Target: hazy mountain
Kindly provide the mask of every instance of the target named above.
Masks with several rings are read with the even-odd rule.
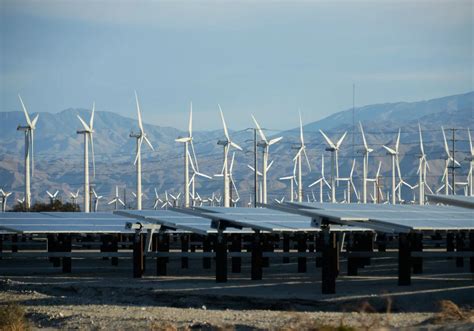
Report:
[[[460,176],[467,173],[466,158],[468,149],[467,128],[474,129],[474,92],[418,102],[404,102],[369,105],[355,109],[355,121],[363,123],[369,145],[376,150],[371,155],[370,175],[374,176],[379,159],[383,163],[381,175],[386,179],[390,172],[390,162],[382,148],[382,144],[393,144],[398,128],[402,128],[401,145],[401,158],[402,171],[407,181],[415,184],[419,149],[417,125],[421,123],[431,170],[428,180],[435,189],[444,167],[444,150],[440,126],[461,129],[456,132],[456,158],[464,165],[458,172]],[[68,109],[57,114],[41,113],[35,133],[35,148],[36,172],[32,182],[33,197],[45,200],[45,190],[57,189],[68,192],[81,188],[83,167],[83,137],[75,133],[80,127],[76,114],[87,120],[91,111],[82,109]],[[136,140],[129,138],[130,131],[138,128],[137,121],[111,112],[97,111],[94,125],[95,132],[94,141],[96,160],[96,188],[102,195],[111,196],[115,185],[127,188],[128,198],[135,185],[135,170],[133,163]],[[183,146],[173,140],[187,133],[173,128],[145,125],[145,129],[156,150],[143,149],[143,188],[149,199],[144,202],[145,207],[153,204],[153,186],[162,194],[165,190],[176,192],[182,190],[182,162]],[[362,146],[358,125],[354,135],[354,148],[352,144],[353,109],[348,109],[304,126],[305,138],[312,169],[305,177],[305,186],[320,176],[320,158],[323,151],[326,156],[326,178],[330,175],[329,153],[324,151],[324,142],[318,130],[323,129],[330,137],[339,138],[345,131],[349,131],[340,154],[340,172],[346,175],[353,157],[357,156],[356,180],[360,173],[361,157],[357,152]],[[21,197],[23,188],[23,154],[24,140],[21,133],[16,130],[18,124],[25,123],[22,112],[0,112],[0,187],[17,192],[16,197]],[[271,147],[270,158],[275,161],[269,174],[269,192],[272,198],[288,194],[287,183],[278,182],[277,177],[291,174],[293,170],[292,160],[299,137],[299,127],[277,134],[285,136],[281,142]],[[205,173],[212,175],[220,172],[222,167],[222,147],[216,144],[217,140],[223,138],[222,128],[213,131],[193,133],[200,170]],[[247,203],[252,185],[252,172],[245,166],[253,159],[253,131],[248,131],[231,132],[233,140],[244,147],[244,152],[236,153],[234,174],[243,202]],[[220,191],[222,179],[218,178],[212,181],[199,179],[196,188],[202,196]],[[63,192],[63,199],[70,198]],[[404,192],[407,199],[410,192]],[[342,195],[342,188],[338,194]]]

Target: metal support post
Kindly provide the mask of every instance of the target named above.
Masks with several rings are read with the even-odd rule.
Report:
[[[324,247],[322,253],[322,294],[332,294],[336,293],[336,280],[338,267],[337,250],[338,245],[336,233],[330,232],[328,228],[324,228],[322,233],[324,240]]]
[[[219,231],[216,237],[215,243],[216,265],[216,282],[220,283],[221,282],[227,282],[227,244],[226,235],[221,231]]]
[[[240,234],[233,234],[232,236],[231,251],[234,252],[241,252],[242,240],[242,238]],[[241,272],[241,268],[242,258],[240,257],[233,257],[231,258],[232,264],[232,273],[239,273]]]
[[[144,270],[144,262],[143,241],[143,234],[141,234],[138,230],[135,234],[133,245],[133,277],[136,278],[140,278],[143,276]]]
[[[411,254],[410,239],[410,235],[405,233],[400,233],[399,236],[398,259],[398,285],[400,286],[411,285]]]
[[[297,234],[297,239],[298,249],[297,249],[299,253],[305,253],[307,249],[306,236],[304,233],[301,233]],[[298,273],[305,273],[307,270],[306,257],[298,257],[297,262],[298,260]]]
[[[263,273],[262,264],[262,246],[261,237],[260,233],[256,232],[253,237],[251,252],[251,279],[254,280],[261,280],[262,278]]]

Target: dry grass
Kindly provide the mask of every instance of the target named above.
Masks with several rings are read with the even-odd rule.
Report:
[[[456,321],[461,322],[474,322],[474,311],[470,310],[463,310],[453,302],[449,300],[441,300],[439,304],[440,311],[435,315],[434,320],[435,323],[443,323]]]
[[[320,324],[306,315],[301,313],[294,313],[290,319],[286,322],[285,326],[275,329],[281,331],[351,331],[355,330],[354,328],[344,325],[342,321],[339,326],[335,326],[325,325]]]
[[[27,320],[25,316],[25,312],[24,308],[19,305],[15,303],[7,304],[0,305],[0,331],[20,331],[29,330],[29,326]]]

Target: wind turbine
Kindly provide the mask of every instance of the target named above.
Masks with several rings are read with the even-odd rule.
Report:
[[[372,182],[373,184],[373,194],[372,199],[373,203],[378,203],[378,199],[377,198],[378,194],[377,189],[378,185],[377,184],[380,174],[382,163],[383,162],[379,161],[378,169],[374,178],[367,178],[366,181],[368,182]]]
[[[253,115],[251,115],[257,129],[262,140],[258,144],[258,146],[262,147],[262,151],[263,153],[262,157],[263,161],[262,170],[262,187],[263,203],[266,204],[267,202],[267,168],[269,153],[269,147],[274,144],[280,141],[284,137],[279,137],[269,140],[268,141],[266,137],[263,132],[263,131],[257,121]]]
[[[115,194],[114,198],[110,201],[109,200],[108,205],[114,204],[114,209],[118,211],[119,203],[124,207],[125,207],[125,203],[120,199],[118,187],[117,185],[115,189]]]
[[[242,151],[242,148],[230,139],[226,124],[222,110],[219,104],[218,106],[220,113],[224,131],[225,136],[226,140],[218,140],[218,144],[224,146],[224,159],[222,172],[224,180],[223,197],[224,195],[224,207],[230,207],[229,180],[228,157],[230,146]]]
[[[92,189],[93,194],[95,199],[94,200],[94,212],[97,212],[98,210],[98,208],[99,200],[103,198],[103,196],[97,194],[95,190],[96,189]]]
[[[326,185],[330,190],[331,188],[331,186],[327,181],[325,177],[324,168],[324,154],[321,154],[321,177],[314,182],[309,185],[308,187],[312,187],[315,185],[319,184],[319,189],[320,201],[322,204],[323,200],[323,185]]]
[[[190,157],[189,148],[189,144],[191,145],[191,149],[194,157],[195,163],[195,167],[196,171],[199,171],[197,160],[193,143],[192,128],[192,102],[190,105],[190,110],[188,130],[188,137],[182,137],[178,138],[174,141],[184,144],[184,197],[185,203],[184,207],[190,207],[190,196],[189,187],[190,183],[189,176],[189,155]],[[193,195],[194,198],[194,192]],[[193,177],[194,179],[194,174]]]
[[[366,139],[363,128],[361,122],[359,122],[359,124],[363,140],[364,145],[363,156],[364,154],[363,165],[363,203],[367,203],[367,180],[368,172],[369,154],[374,151],[373,150],[372,148],[369,148]]]
[[[24,162],[25,166],[25,209],[28,210],[31,208],[31,179],[34,175],[34,131],[39,117],[39,113],[31,120],[28,113],[26,108],[20,95],[18,95],[25,117],[27,124],[28,125],[24,126],[18,125],[17,130],[25,132],[25,158]],[[30,170],[30,164],[31,166],[31,173]]]
[[[167,191],[165,191],[165,200],[163,200],[163,206],[162,204],[161,208],[165,208],[165,206],[167,210],[168,206],[172,207],[173,206],[169,199],[169,197]]]
[[[319,130],[329,146],[326,149],[326,151],[331,151],[331,202],[334,203],[336,202],[336,180],[339,176],[338,165],[338,152],[341,145],[347,133],[346,131],[337,142],[333,143],[325,133],[321,130]],[[335,171],[335,176],[333,175]]]
[[[79,188],[76,193],[72,192],[70,192],[72,203],[75,207],[77,204],[77,202],[79,194]]]
[[[57,200],[57,195],[58,197],[59,192],[57,189],[54,194],[51,193],[47,190],[46,192],[50,199],[50,204],[53,205],[55,200]]]
[[[137,94],[135,90],[135,97],[137,110],[137,114],[139,129],[139,133],[134,133],[132,132],[129,136],[132,138],[136,138],[136,155],[134,165],[136,165],[137,177],[137,194],[136,192],[137,200],[137,210],[142,210],[142,194],[141,171],[141,147],[144,140],[150,148],[154,151],[154,149],[145,132],[142,121],[142,117]]]
[[[235,199],[231,193],[231,198],[232,206],[235,207],[237,203],[240,199],[240,196],[236,185],[233,176],[233,168],[234,164],[235,152],[233,152],[231,162],[229,169],[229,176],[232,187],[231,186],[230,191],[232,194],[232,189],[235,191],[236,195]],[[270,168],[273,161],[269,166],[268,168]]]
[[[190,180],[189,181],[187,186],[188,188],[188,193],[189,191],[189,185],[193,185],[191,187],[191,196],[193,200],[193,204],[194,206],[195,198],[195,193],[196,195],[195,189],[196,177],[201,177],[209,179],[213,178],[201,172],[196,168],[197,164],[197,160],[196,156],[195,159],[196,167],[194,164],[191,157],[188,151],[188,155],[191,166],[193,173]]]
[[[347,191],[344,191],[346,195],[344,200],[348,203],[351,203],[351,190],[353,189],[357,199],[359,198],[358,193],[354,184],[353,179],[353,175],[355,168],[355,164],[356,160],[354,158],[353,160],[351,170],[349,176],[350,177],[345,177],[337,178],[337,181],[346,181],[347,183]],[[322,197],[322,191],[320,194],[321,194]]]
[[[173,207],[179,207],[179,201],[181,194],[181,192],[180,192],[175,196],[171,194],[168,195],[172,198],[173,201],[172,204]]]
[[[7,201],[8,197],[13,193],[11,192],[6,192],[1,189],[0,190],[0,196],[2,204],[2,212],[6,212]]]
[[[425,187],[432,193],[431,189],[426,182],[427,170],[430,170],[430,167],[428,163],[424,149],[424,147],[421,126],[418,122],[419,131],[420,151],[419,162],[419,166],[417,170],[417,174],[419,175],[418,190],[419,188],[419,204],[424,206],[425,200]]]
[[[399,161],[398,157],[399,153],[399,149],[400,137],[401,129],[399,129],[394,149],[391,148],[384,145],[382,147],[386,149],[387,153],[387,154],[391,156],[392,170],[392,179],[391,194],[392,204],[396,204],[396,168]]]
[[[301,117],[301,113],[299,111],[300,131],[300,146],[297,153],[293,159],[293,161],[297,160],[298,164],[298,202],[303,202],[303,193],[302,172],[302,154],[304,154],[309,169],[311,172],[311,167],[306,151],[306,147],[304,141],[303,130],[303,126]]]
[[[95,162],[94,151],[93,134],[94,130],[93,128],[95,108],[95,103],[93,103],[92,111],[89,123],[88,125],[78,114],[77,116],[83,126],[83,130],[78,130],[77,134],[84,134],[84,213],[90,213],[90,193],[89,168],[89,158],[88,154],[89,150],[89,139],[91,144],[92,159],[93,169],[93,176],[95,179]]]
[[[460,166],[460,163],[454,159],[450,152],[447,142],[446,136],[445,133],[443,126],[441,126],[444,140],[444,144],[446,155],[445,165],[444,176],[443,174],[444,180],[444,184],[445,194],[448,195],[449,193],[449,187],[451,187],[449,184],[449,173],[448,171],[450,162],[452,163],[453,171],[453,177],[454,175],[454,167],[456,166]],[[453,186],[452,189],[452,193],[455,194],[455,191]]]

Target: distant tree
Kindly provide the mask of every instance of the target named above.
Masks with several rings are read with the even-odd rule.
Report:
[[[33,205],[30,210],[32,212],[44,212],[48,211],[65,212],[80,212],[80,208],[77,204],[73,204],[68,202],[63,204],[60,200],[55,200],[53,204],[47,203],[42,203],[38,202]],[[24,204],[18,202],[12,209],[13,212],[25,212],[27,211]]]

